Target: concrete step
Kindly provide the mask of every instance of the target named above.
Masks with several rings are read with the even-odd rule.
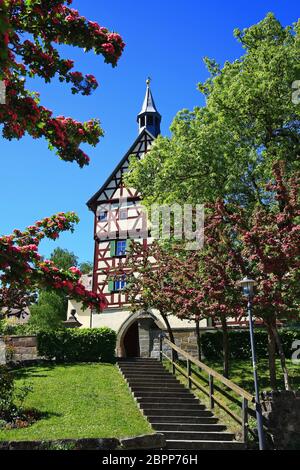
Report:
[[[147,374],[148,373],[139,372],[135,372],[133,371],[129,373],[123,373],[123,371],[121,371],[126,378],[127,379],[141,379],[141,378],[145,380],[163,380],[171,378],[173,379],[174,377],[163,372],[159,373]]]
[[[146,369],[160,368],[166,370],[164,366],[160,363],[159,362],[155,363],[145,363],[141,362],[135,363],[131,363],[123,362],[125,363],[120,363],[118,364],[120,368],[125,369],[143,369],[148,368]]]
[[[205,440],[201,441],[189,440],[187,441],[183,440],[167,440],[167,445],[166,449],[171,450],[245,450],[246,447],[244,443],[239,442],[235,441],[223,441]]]
[[[159,380],[148,380],[148,381],[144,379],[127,379],[127,383],[131,386],[140,387],[155,387],[164,389],[169,387],[178,386],[182,388],[185,388],[179,383],[173,379],[169,379],[161,381]]]
[[[168,398],[183,399],[187,399],[194,400],[193,396],[187,390],[171,391],[163,391],[151,390],[147,389],[149,390],[135,391],[134,390],[134,395],[137,397],[142,398],[146,398],[161,399],[166,401],[167,402],[171,400],[167,400]]]
[[[123,376],[125,376],[128,381],[143,382],[148,384],[152,383],[157,384],[166,384],[171,382],[174,383],[180,384],[180,383],[175,377],[171,375],[161,374],[156,374],[148,376],[149,375],[141,374],[135,374],[131,373],[131,374],[124,373]]]
[[[137,368],[133,367],[127,368],[120,368],[123,374],[124,373],[133,374],[131,373],[137,374],[141,373],[146,375],[149,376],[153,374],[162,374],[167,376],[172,374],[170,374],[161,367],[157,366],[159,367],[147,368],[149,367]]]
[[[194,407],[190,408],[182,407],[175,409],[176,411],[172,408],[168,408],[164,406],[160,407],[155,406],[158,404],[150,405],[146,405],[142,408],[144,413],[147,417],[160,416],[172,416],[176,415],[178,417],[182,417],[183,419],[193,417],[197,418],[202,417],[212,417],[213,415],[212,413],[204,408],[204,405],[202,409],[199,404],[197,409]]]
[[[158,393],[158,392],[163,394],[172,392],[179,393],[185,393],[191,396],[191,394],[189,391],[179,384],[170,384],[163,386],[158,386],[160,385],[155,386],[151,385],[152,386],[145,386],[135,385],[129,384],[131,390],[136,394],[140,393],[138,392],[145,393]]]
[[[147,418],[150,423],[157,423],[155,424],[164,423],[169,423],[167,424],[175,423],[175,424],[179,423],[192,424],[190,425],[197,424],[214,424],[218,423],[218,418],[213,417],[212,413],[204,411],[197,412],[197,416],[184,416],[176,415],[178,416],[166,415],[148,415]],[[209,414],[204,414],[205,413],[211,413]],[[200,415],[201,412],[203,415]]]
[[[143,404],[154,403],[158,403],[163,407],[167,408],[172,406],[178,408],[182,407],[186,407],[186,405],[191,405],[194,407],[201,406],[196,398],[192,398],[188,397],[188,398],[180,396],[176,397],[156,397],[152,395],[148,396],[149,397],[137,396],[135,397],[138,402]]]
[[[235,439],[235,435],[233,433],[219,432],[208,432],[194,431],[196,432],[188,431],[173,431],[161,430],[160,432],[164,434],[166,440],[190,440],[199,441],[203,440],[226,441],[232,441]]]
[[[133,370],[138,372],[145,371],[150,372],[154,371],[155,372],[156,370],[163,371],[167,374],[170,373],[162,366],[159,365],[159,364],[156,366],[148,366],[144,365],[138,366],[119,366],[120,369],[125,371],[125,370],[129,372]]]
[[[134,359],[130,359],[118,361],[119,364],[138,364],[142,363],[153,364],[158,364],[162,365],[162,363],[158,360],[154,358],[138,358]]]
[[[199,405],[196,401],[196,403],[187,402],[189,403],[172,403],[168,404],[156,401],[148,401],[138,400],[140,407],[141,408],[146,411],[152,410],[156,410],[160,409],[165,411],[170,410],[176,410],[176,414],[179,412],[181,416],[185,416],[185,413],[181,414],[181,410],[192,410],[194,415],[195,413],[197,416],[197,412],[205,409],[204,405]]]
[[[199,432],[222,432],[226,430],[226,426],[219,424],[192,424],[183,422],[173,423],[169,423],[166,419],[166,423],[160,422],[162,423],[152,422],[151,424],[154,429],[163,433],[171,431],[181,431],[188,432],[186,431]]]

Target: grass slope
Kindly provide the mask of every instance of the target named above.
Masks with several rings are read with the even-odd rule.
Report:
[[[78,364],[72,365],[38,366],[16,370],[17,384],[32,384],[34,391],[27,396],[25,403],[25,407],[34,407],[48,415],[44,418],[38,421],[28,428],[8,430],[0,430],[0,440],[42,440],[66,438],[111,437],[121,437],[137,435],[152,432],[151,427],[141,414],[128,388],[116,366],[109,364]]]

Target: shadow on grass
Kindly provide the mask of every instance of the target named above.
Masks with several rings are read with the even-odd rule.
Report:
[[[12,367],[11,369],[16,379],[39,378],[43,378],[47,377],[47,372],[53,371],[56,367],[60,367],[67,368],[76,366],[77,367],[84,367],[87,365],[101,365],[101,367],[110,367],[115,364],[110,363],[92,362],[82,362],[78,363],[74,362],[70,363],[56,362],[47,362],[40,364],[32,365],[28,366],[24,365],[16,367]]]

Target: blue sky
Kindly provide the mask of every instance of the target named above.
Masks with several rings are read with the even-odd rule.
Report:
[[[141,0],[116,0],[109,2],[90,0],[75,0],[72,6],[89,19],[120,33],[126,43],[126,49],[117,67],[113,68],[91,53],[85,54],[81,50],[64,47],[65,57],[75,60],[76,69],[96,76],[101,85],[91,97],[74,96],[67,85],[54,82],[50,85],[36,80],[31,85],[32,89],[40,92],[42,104],[53,110],[55,114],[69,116],[79,120],[86,120],[92,117],[99,117],[106,134],[96,148],[83,147],[92,159],[89,167],[82,169],[73,164],[63,162],[52,152],[48,150],[46,142],[26,137],[19,141],[6,141],[0,137],[1,178],[0,189],[0,233],[7,234],[17,227],[21,229],[41,218],[57,212],[73,210],[78,213],[81,221],[73,234],[63,234],[57,242],[44,241],[41,246],[41,253],[48,257],[53,249],[58,246],[74,251],[81,260],[93,260],[93,215],[84,204],[99,188],[137,136],[136,116],[140,109],[145,94],[145,80],[149,74],[152,78],[152,90],[158,109],[162,115],[162,134],[167,135],[174,115],[181,109],[202,105],[204,101],[196,88],[197,83],[206,79],[208,75],[201,58],[208,56],[223,64],[225,60],[232,60],[243,54],[240,46],[233,37],[233,29],[247,27],[261,20],[271,10],[284,25],[297,21],[299,14],[299,2],[295,0],[241,0],[213,1],[207,2],[196,0],[154,0],[150,2]]]

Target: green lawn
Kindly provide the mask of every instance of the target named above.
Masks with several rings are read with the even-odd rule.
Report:
[[[28,395],[25,402],[26,407],[34,407],[47,415],[26,429],[0,430],[0,440],[42,440],[66,438],[111,437],[124,437],[153,432],[150,426],[141,414],[128,388],[116,366],[109,364],[78,364],[74,365],[37,366],[16,370],[17,382],[21,386],[24,382],[33,386],[33,392]]]

